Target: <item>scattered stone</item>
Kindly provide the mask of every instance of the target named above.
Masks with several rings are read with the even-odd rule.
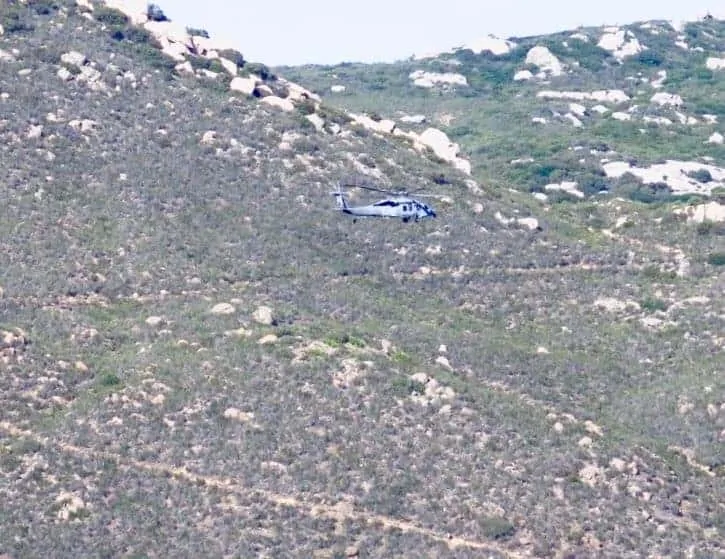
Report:
[[[602,469],[595,464],[588,464],[582,468],[579,472],[579,477],[582,483],[591,487],[595,487],[604,477],[604,473]]]
[[[449,370],[453,370],[453,369],[448,360],[445,356],[441,355],[440,355],[436,358],[435,362],[442,367]]]
[[[209,145],[213,144],[216,138],[216,132],[212,130],[205,131],[201,139],[201,143],[205,145]]]
[[[256,322],[263,325],[270,326],[275,324],[275,320],[273,314],[273,312],[271,308],[267,306],[259,306],[254,312],[252,316],[255,321]]]
[[[254,412],[244,412],[234,407],[229,407],[224,411],[223,416],[228,419],[246,423],[252,421],[254,418]]]
[[[149,316],[145,321],[146,324],[153,327],[157,327],[165,322],[163,318],[159,316]]]
[[[43,125],[31,125],[28,130],[26,135],[27,139],[37,139],[41,137],[43,132]]]
[[[229,303],[218,303],[210,310],[211,314],[218,315],[228,315],[233,314],[236,310],[234,306]]]
[[[274,334],[268,334],[259,339],[258,342],[261,345],[272,344],[277,342],[278,341],[278,337]]]
[[[229,337],[236,337],[241,338],[248,337],[252,335],[251,331],[244,328],[245,327],[241,327],[233,330],[228,330],[224,332],[224,336]]]
[[[596,434],[598,436],[603,436],[603,432],[601,427],[589,420],[584,420],[584,427],[586,431],[592,434]]]
[[[87,60],[86,56],[79,52],[75,51],[72,51],[62,54],[60,59],[62,63],[79,68],[86,64]]]

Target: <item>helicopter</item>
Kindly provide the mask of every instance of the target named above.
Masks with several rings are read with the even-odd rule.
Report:
[[[344,186],[352,186],[391,195],[390,196],[368,205],[358,206],[350,206],[346,199],[346,195],[342,190],[342,184],[338,183],[337,190],[331,193],[337,200],[337,210],[353,216],[353,223],[357,222],[357,217],[385,217],[400,218],[406,223],[412,219],[417,222],[425,218],[436,218],[436,212],[431,206],[410,197],[407,191],[392,191],[361,184],[348,184]],[[432,195],[419,195],[423,196],[434,196]]]

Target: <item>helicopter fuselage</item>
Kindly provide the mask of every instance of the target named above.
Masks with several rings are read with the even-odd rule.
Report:
[[[435,218],[437,213],[429,206],[417,200],[406,197],[391,197],[379,201],[372,204],[360,206],[350,206],[346,204],[338,209],[345,213],[358,217],[384,217],[399,218],[406,222],[412,219],[416,221],[430,217]]]

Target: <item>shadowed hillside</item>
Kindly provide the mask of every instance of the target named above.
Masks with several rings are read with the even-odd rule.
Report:
[[[722,364],[724,234],[718,188],[645,200],[614,192],[578,197],[502,170],[501,161],[519,156],[505,119],[528,119],[539,97],[522,95],[534,85],[504,85],[522,104],[507,102],[488,74],[480,73],[475,91],[417,86],[396,66],[271,69],[195,30],[167,21],[162,10],[139,2],[26,1],[0,6],[0,187],[5,206],[0,223],[0,527],[0,555],[151,557],[562,557],[721,556],[725,522],[723,479],[725,406]],[[360,174],[378,185],[437,193],[435,221],[353,220],[337,212],[330,192],[342,177]],[[520,142],[550,142],[533,163],[565,173],[581,152],[607,152],[589,122],[577,132],[558,120],[547,134],[520,137]],[[673,142],[692,141],[692,158],[709,156],[714,167],[725,163],[699,111],[691,140],[679,125]],[[639,146],[635,157],[670,158],[672,142],[650,142],[647,134],[622,132],[627,142],[611,145],[613,162],[630,154],[622,146]],[[389,122],[398,108],[433,118],[456,108],[470,117],[466,134],[441,123]],[[725,50],[714,21],[697,25],[702,49]],[[696,89],[715,104],[724,79],[712,69],[711,89]],[[442,55],[430,62],[400,62],[404,69],[452,64]],[[723,180],[713,171],[694,180],[702,184]],[[375,197],[350,190],[355,203]],[[551,78],[550,89],[574,88]],[[328,92],[346,76],[345,91]],[[390,86],[396,72],[405,83]]]

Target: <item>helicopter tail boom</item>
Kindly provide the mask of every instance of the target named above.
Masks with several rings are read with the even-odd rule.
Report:
[[[343,211],[343,212],[348,210],[348,205],[344,193],[341,189],[340,185],[338,183],[336,191],[331,193],[336,197],[337,205],[337,209]]]

